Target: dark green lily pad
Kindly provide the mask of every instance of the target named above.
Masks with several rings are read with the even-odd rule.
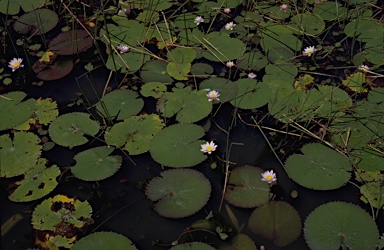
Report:
[[[88,140],[84,135],[93,136],[98,132],[100,128],[97,122],[90,119],[90,114],[84,113],[75,112],[62,115],[52,122],[49,128],[49,134],[52,140],[57,144],[63,146],[73,148],[71,147],[82,145],[88,142]]]
[[[116,250],[138,250],[134,245],[131,240],[120,234],[113,232],[97,232],[88,235],[75,243],[71,249],[74,250],[82,250],[86,249],[99,250],[111,249]]]
[[[220,100],[219,102],[223,103],[232,100],[236,97],[236,93],[238,92],[237,85],[231,81],[227,79],[223,78],[216,78],[212,77],[212,78],[206,80],[200,83],[199,88],[202,89],[217,90],[220,94]]]
[[[33,10],[44,6],[49,1],[45,0],[37,0],[21,1],[7,0],[3,0],[1,1],[0,2],[0,12],[5,14],[8,15],[15,15],[19,13],[20,9],[21,8],[22,8],[24,12],[29,12]]]
[[[289,49],[285,47],[280,47],[278,48],[271,48],[268,52],[268,60],[272,63],[276,63],[281,62],[288,61],[293,58],[294,58],[294,53]]]
[[[201,173],[195,170],[189,169],[174,169],[161,172],[161,177],[154,177],[148,185],[146,189],[146,194],[150,200],[155,201],[155,210],[162,216],[170,218],[181,218],[189,216],[197,212],[206,204],[209,199],[211,191],[210,181]]]
[[[145,97],[150,97],[159,98],[165,93],[167,89],[166,85],[160,82],[149,82],[141,86],[141,88],[140,93]]]
[[[35,109],[36,101],[33,99],[29,99],[23,102],[21,101],[28,95],[23,92],[16,91],[18,92],[11,92],[4,94],[0,98],[0,115],[1,119],[0,126],[0,131],[13,128],[27,121],[32,115]]]
[[[191,63],[196,57],[196,51],[192,48],[180,47],[178,47],[174,49],[168,51],[167,56],[168,60],[177,64],[187,63]]]
[[[259,168],[251,166],[241,166],[243,167],[238,167],[231,171],[230,177],[228,183],[226,190],[225,197],[226,201],[233,205],[240,207],[246,208],[250,208],[259,206],[268,202],[270,198],[270,191],[269,184],[261,180],[261,175],[264,171]]]
[[[74,66],[72,59],[65,59],[61,60],[55,60],[54,64],[49,65],[46,67],[41,71],[37,73],[36,77],[42,80],[47,81],[55,80],[60,79],[69,74],[72,70]]]
[[[258,82],[254,79],[247,78],[249,79],[241,79],[235,82],[237,87],[237,91],[235,99],[231,100],[230,102],[233,106],[244,109],[252,109],[259,108],[267,104],[270,98],[271,94],[271,90],[269,85],[265,83],[261,82],[257,83]]]
[[[167,63],[157,60],[152,60],[154,61],[149,61],[144,64],[140,72],[140,76],[143,80],[145,82],[154,82],[171,83],[173,82],[173,78],[167,73]]]
[[[150,58],[151,57],[145,54],[143,49],[140,51],[133,50],[128,53],[120,54],[110,53],[107,60],[106,65],[107,68],[111,70],[116,71],[121,70],[122,73],[133,73],[139,70],[145,62],[147,62]]]
[[[17,32],[22,34],[39,35],[44,34],[50,31],[56,26],[58,22],[58,18],[57,14],[53,11],[48,9],[38,9],[27,13],[20,17],[14,24],[14,28]]]
[[[238,58],[236,62],[237,66],[245,70],[256,70],[256,71],[260,70],[265,67],[268,63],[268,61],[265,55],[264,55],[259,51],[256,52],[254,51],[246,53],[242,56],[243,57]]]
[[[304,236],[309,247],[314,250],[335,249],[345,248],[356,249],[374,250],[379,239],[379,233],[374,221],[370,215],[361,208],[355,205],[343,202],[330,202],[315,209],[307,218],[305,222],[304,232]]]
[[[369,92],[368,97],[368,101],[374,103],[380,103],[384,102],[384,88],[377,88],[370,91]]]
[[[217,62],[225,62],[230,61],[243,56],[244,50],[246,45],[238,39],[232,38],[226,35],[220,35],[222,36],[217,36],[210,39],[206,42],[203,41],[204,47],[208,48],[207,50],[203,51],[203,55],[206,59]]]
[[[320,190],[331,190],[339,188],[347,183],[351,176],[350,170],[352,171],[348,158],[329,148],[318,143],[306,144],[301,150],[304,154],[295,154],[290,156],[286,161],[286,170],[291,179],[298,183],[298,184],[311,189]]]
[[[344,7],[338,2],[331,1],[327,1],[325,2],[321,2],[315,6],[314,10],[312,11],[315,13],[319,16],[325,21],[329,21],[337,19],[339,20],[343,18],[346,14],[348,10]]]
[[[220,246],[219,250],[257,250],[257,248],[255,244],[251,238],[247,235],[243,234],[238,234],[232,239],[230,244],[225,243],[225,245],[221,246]]]
[[[15,183],[16,189],[10,194],[9,199],[15,202],[27,202],[31,201],[36,200],[50,193],[58,184],[56,179],[61,173],[59,168],[55,165],[46,168],[47,160],[41,157],[35,165],[24,173],[24,179]]]
[[[145,114],[143,115],[130,117],[123,122],[114,125],[110,130],[106,132],[105,137],[106,143],[113,146],[120,147],[124,146],[124,150],[128,151],[129,155],[136,155],[144,153],[149,150],[150,143],[153,137],[165,126],[163,122],[158,115],[153,114],[149,115]]]
[[[108,119],[113,119],[122,120],[130,117],[139,113],[144,106],[144,102],[135,91],[129,90],[116,90],[109,93],[102,97],[98,103],[96,104],[96,108],[100,114],[104,117]]]
[[[103,146],[89,149],[81,152],[77,154],[74,158],[77,164],[71,168],[71,172],[78,178],[82,180],[89,181],[97,181],[105,179],[115,174],[120,167],[122,162],[121,156],[114,155],[112,156],[109,155],[115,150],[111,147]]]
[[[169,249],[170,250],[214,250],[216,249],[206,243],[198,242],[193,242],[189,243],[179,244]]]
[[[302,226],[300,217],[298,213],[294,207],[288,203],[283,201],[272,201],[255,209],[252,213],[249,219],[248,224],[249,228],[254,234],[259,235],[269,240],[273,241],[274,244],[278,246],[283,247],[288,245],[299,237],[301,233]]]
[[[267,51],[273,48],[279,48],[283,47],[295,50],[296,51],[300,51],[302,47],[302,43],[299,38],[293,35],[293,29],[286,27],[286,26],[270,22],[260,24],[263,29],[260,29],[261,41],[261,45],[265,51]]]
[[[319,16],[311,14],[303,13],[304,14],[299,14],[295,16],[292,18],[292,22],[290,25],[295,31],[296,32],[300,33],[304,32],[306,34],[312,35],[314,36],[320,34],[325,28],[325,24],[322,18]]]
[[[291,63],[278,63],[274,65],[272,64],[268,64],[265,68],[266,73],[263,78],[264,83],[265,82],[270,82],[278,80],[288,81],[288,82],[292,80],[292,84],[294,79],[298,73],[298,67]]]
[[[62,33],[59,35],[49,43],[48,49],[58,55],[71,55],[79,53],[88,49],[93,45],[94,40],[87,31],[83,30],[71,30]]]
[[[169,167],[186,167],[195,166],[203,161],[208,157],[200,151],[201,147],[205,142],[198,139],[204,136],[205,133],[203,128],[197,125],[191,124],[178,124],[169,126],[157,133],[151,142],[150,151],[152,158],[159,163]]]
[[[196,63],[191,66],[191,73],[193,76],[194,77],[210,77],[214,70],[211,65],[204,63]]]
[[[35,134],[26,132],[18,132],[13,134],[13,141],[8,134],[2,135],[0,137],[0,158],[1,160],[0,177],[5,177],[9,178],[23,174],[32,168],[36,163],[41,154],[42,145],[39,146],[40,140]]]

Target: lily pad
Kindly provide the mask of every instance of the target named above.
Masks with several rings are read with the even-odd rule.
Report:
[[[306,34],[312,35],[314,36],[320,34],[325,28],[325,24],[323,20],[320,16],[311,14],[304,13],[296,15],[292,18],[292,22],[290,26],[297,32],[299,33],[303,32]]]
[[[373,207],[379,209],[381,208],[384,209],[384,194],[382,191],[382,187],[379,182],[369,182],[371,183],[367,183],[362,186],[361,185],[360,191],[363,196],[359,198],[363,201],[363,202],[368,203]]]
[[[47,160],[43,158],[40,158],[35,166],[31,168],[24,173],[24,179],[15,183],[16,189],[10,194],[9,199],[15,202],[27,202],[31,201],[36,200],[50,193],[58,184],[56,179],[61,173],[59,168],[55,165],[46,168]]]
[[[165,93],[167,89],[166,85],[160,82],[149,82],[141,86],[140,94],[141,93],[144,97],[150,97],[159,98]]]
[[[294,207],[288,203],[283,201],[272,201],[259,207],[254,210],[249,218],[248,225],[250,229],[254,234],[259,235],[269,240],[273,241],[274,244],[278,246],[283,247],[288,245],[294,241],[300,236],[302,227],[300,216]],[[328,247],[323,249],[329,249]]]
[[[22,15],[19,19],[15,21],[14,26],[15,31],[22,34],[39,35],[44,34],[50,31],[56,26],[58,22],[58,18],[57,14],[53,11],[48,9],[37,9]]]
[[[257,248],[255,244],[252,239],[248,236],[244,234],[238,234],[232,239],[230,244],[225,244],[224,246],[220,246],[219,250],[257,250]]]
[[[69,74],[72,70],[74,66],[73,60],[69,59],[64,59],[62,60],[55,60],[54,64],[49,65],[42,70],[37,73],[36,77],[42,80],[47,81],[55,80],[60,79]]]
[[[270,22],[262,23],[259,31],[261,36],[261,45],[265,51],[267,51],[273,48],[280,48],[282,47],[295,50],[295,51],[299,51],[302,47],[302,43],[299,38],[293,35],[293,29],[286,27],[286,26]]]
[[[49,128],[49,134],[52,140],[57,144],[63,146],[73,148],[71,147],[82,145],[88,142],[88,140],[84,135],[93,136],[98,132],[100,128],[97,122],[90,119],[90,115],[86,113],[75,112],[62,115],[52,122]]]
[[[214,250],[216,249],[206,243],[198,242],[193,242],[189,243],[179,244],[169,249],[170,250]]]
[[[0,137],[0,158],[1,160],[0,177],[5,177],[9,178],[23,174],[32,168],[36,163],[41,154],[42,145],[39,146],[40,140],[35,134],[27,132],[18,132],[13,134],[13,141],[8,134],[2,135]]]
[[[223,103],[232,100],[236,97],[237,91],[238,93],[237,85],[231,81],[223,78],[210,78],[200,83],[199,88],[202,89],[206,89],[215,90],[219,92],[220,94],[220,100],[219,102]]]
[[[348,158],[329,148],[319,143],[306,144],[301,150],[304,154],[292,154],[286,161],[286,171],[291,178],[300,185],[311,189],[320,190],[331,190],[339,188],[344,185],[350,179],[352,170]]]
[[[321,2],[315,6],[314,10],[313,10],[316,15],[320,16],[323,20],[328,21],[334,20],[336,19],[340,20],[341,19],[346,15],[347,11],[348,10],[344,7],[338,2],[331,1],[327,1],[325,2]]]
[[[190,71],[191,67],[191,64],[189,63],[179,63],[169,62],[166,69],[167,69],[167,73],[172,77],[177,80],[188,80],[188,76],[187,76]]]
[[[71,172],[78,178],[82,180],[89,181],[97,181],[105,179],[115,174],[120,167],[122,162],[121,156],[113,155],[115,156],[109,156],[115,149],[112,147],[103,146],[89,149],[81,152],[77,154],[74,158],[77,164],[71,168]]]
[[[114,125],[110,130],[106,132],[105,137],[106,143],[113,146],[120,147],[124,146],[124,150],[127,150],[130,155],[136,155],[144,153],[149,150],[150,143],[153,137],[165,126],[163,122],[158,115],[152,114],[151,115],[143,114],[145,115],[135,116],[127,119],[123,122]]]
[[[189,216],[197,212],[206,204],[209,199],[211,191],[210,181],[201,173],[195,170],[189,169],[174,169],[161,172],[161,177],[154,177],[148,185],[146,189],[146,194],[150,200],[155,201],[155,210],[162,216],[170,218],[181,218]]]
[[[330,202],[315,209],[307,218],[305,222],[304,232],[304,236],[309,247],[314,250],[335,249],[339,249],[341,248],[374,250],[379,239],[379,233],[374,221],[369,214],[359,207],[355,205],[343,202]]]
[[[217,62],[226,62],[237,58],[242,57],[245,49],[245,44],[238,39],[232,38],[226,35],[220,35],[222,36],[217,36],[210,39],[209,38],[207,42],[203,42],[204,46],[208,49],[202,53],[206,59]]]
[[[116,90],[109,93],[102,97],[98,103],[96,104],[96,108],[101,115],[106,118],[111,120],[115,119],[118,120],[122,120],[130,117],[139,113],[142,109],[144,105],[144,101],[141,99],[137,93],[131,90]]]
[[[191,66],[191,73],[193,76],[194,77],[207,77],[211,76],[211,75],[214,71],[214,70],[211,65],[204,63],[196,63]]]
[[[365,74],[361,72],[357,72],[347,77],[347,79],[342,81],[342,84],[350,89],[355,92],[359,93],[363,93],[368,92],[368,89],[364,85],[366,84],[365,75]]]
[[[233,106],[244,109],[252,109],[259,108],[267,104],[270,98],[271,92],[270,86],[268,84],[261,82],[257,83],[257,81],[253,79],[247,78],[249,79],[241,79],[235,82],[237,89],[236,98],[230,101]]]
[[[47,4],[47,0],[39,0],[21,1],[7,0],[4,0],[0,1],[0,12],[5,14],[8,15],[15,15],[19,13],[20,9],[21,8],[22,8],[24,12],[29,12],[35,9],[42,7],[46,4]]]
[[[228,183],[226,190],[225,197],[226,201],[233,205],[240,207],[246,208],[250,208],[259,206],[268,202],[270,198],[270,191],[269,184],[261,180],[261,175],[263,172],[263,170],[259,168],[251,166],[241,166],[243,167],[238,167],[231,171],[230,177]]]
[[[138,50],[133,50],[128,53],[119,54],[111,53],[109,55],[106,63],[106,67],[111,70],[116,71],[121,70],[122,73],[133,73],[139,70],[145,62],[147,62],[150,58],[148,55],[144,54],[144,49],[140,50],[142,51]]]
[[[203,161],[208,157],[200,151],[201,147],[200,146],[205,142],[198,139],[204,136],[205,133],[203,128],[197,125],[191,124],[177,124],[169,126],[157,133],[151,142],[150,151],[152,158],[159,163],[169,167],[186,167],[195,166]]]
[[[10,129],[19,125],[28,120],[32,115],[35,109],[36,101],[33,99],[29,99],[23,102],[23,100],[27,95],[23,92],[15,91],[17,92],[11,92],[4,94],[0,98],[0,115],[1,119],[0,126],[0,131],[3,130]]]
[[[48,47],[50,51],[54,52],[55,54],[62,55],[70,55],[77,54],[90,48],[93,44],[94,40],[88,32],[84,30],[71,30],[62,33],[50,42]]]
[[[138,250],[134,245],[131,240],[120,234],[113,232],[97,232],[88,235],[78,241],[72,246],[71,250],[82,250],[86,249],[99,250],[111,249],[116,250]]]
[[[143,80],[145,82],[154,82],[171,83],[173,82],[173,78],[167,73],[167,63],[157,60],[152,60],[154,61],[149,61],[144,64],[140,72],[140,76]]]
[[[40,98],[36,100],[36,112],[35,110],[36,118],[35,118],[40,124],[47,125],[51,123],[51,122],[57,118],[58,114],[57,103],[50,98]]]

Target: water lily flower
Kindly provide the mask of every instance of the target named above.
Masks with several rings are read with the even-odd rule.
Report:
[[[230,68],[234,66],[235,64],[234,65],[233,61],[228,61],[226,64],[227,67]]]
[[[303,52],[303,55],[306,56],[310,57],[316,50],[314,46],[310,46],[306,48],[305,48]]]
[[[122,54],[128,52],[129,52],[130,48],[128,46],[124,45],[120,45],[116,47],[120,54]]]
[[[206,143],[201,145],[201,150],[199,150],[205,153],[211,154],[212,152],[216,150],[217,146],[217,144],[216,146],[212,140],[210,143],[206,142]]]
[[[251,72],[247,75],[249,79],[250,78],[253,79],[257,77],[257,75],[252,72]]]
[[[12,69],[12,73],[13,72],[19,68],[24,67],[24,66],[25,65],[21,64],[23,60],[24,59],[18,58],[13,58],[9,63],[9,65],[8,66]]]
[[[223,12],[227,14],[229,14],[231,11],[231,9],[229,8],[224,8]]]
[[[288,8],[288,5],[286,4],[281,4],[280,6],[280,10],[286,12]]]
[[[230,22],[226,24],[225,27],[226,30],[233,30],[233,28],[237,25],[232,22]]]
[[[198,25],[201,23],[205,22],[204,21],[203,17],[199,16],[197,16],[194,20],[194,22]]]
[[[273,170],[269,171],[267,171],[261,174],[262,176],[261,180],[270,183],[268,184],[275,182],[273,181],[277,181],[276,173],[273,172]]]
[[[215,91],[216,90],[212,90],[208,92],[206,96],[208,97],[208,101],[214,101],[214,100],[218,101],[221,99],[217,98],[220,96],[219,92]]]
[[[364,72],[369,70],[369,67],[366,65],[361,65],[357,68],[360,70]]]

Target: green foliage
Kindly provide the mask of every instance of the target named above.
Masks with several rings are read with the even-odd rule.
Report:
[[[317,190],[329,190],[336,189],[346,184],[346,183],[350,178],[351,167],[347,158],[339,153],[319,143],[306,144],[301,150],[304,154],[292,154],[286,161],[286,170],[291,179],[292,179],[299,184],[305,187]]]
[[[261,34],[261,45],[266,52],[273,48],[278,48],[280,47],[292,49],[298,52],[302,47],[302,43],[297,37],[293,35],[293,30],[283,25],[276,24],[271,22],[267,22],[261,24],[262,29],[260,30]]]
[[[0,12],[4,14],[11,15],[15,15],[19,13],[20,9],[21,7],[25,13],[33,10],[44,6],[48,1],[46,0],[40,0],[20,1],[7,0],[3,0],[1,1],[0,2]]]
[[[167,63],[157,60],[152,60],[154,61],[149,61],[144,64],[140,72],[140,76],[143,80],[145,82],[157,82],[168,83],[172,83],[173,81],[172,77],[167,74]]]
[[[343,85],[349,88],[353,91],[359,93],[369,92],[365,85],[366,81],[365,76],[365,74],[361,72],[357,72],[347,77],[347,79],[342,81]]]
[[[292,18],[292,22],[290,25],[296,33],[302,33],[310,35],[317,35],[321,33],[325,28],[325,24],[323,20],[320,16],[313,15],[313,14],[302,13],[297,15]]]
[[[237,92],[234,100],[229,101],[233,106],[244,109],[252,109],[259,108],[267,104],[270,98],[271,92],[270,86],[267,84],[262,82],[256,83],[258,82],[254,79],[247,78],[249,79],[240,79],[234,83],[237,85]]]
[[[250,208],[259,206],[268,202],[270,198],[270,191],[269,184],[261,180],[261,175],[263,172],[263,170],[259,168],[251,166],[241,166],[243,167],[238,167],[231,171],[231,172],[226,191],[225,196],[226,201],[233,205],[240,207],[246,208]]]
[[[150,151],[152,158],[159,163],[169,167],[188,167],[197,165],[207,158],[200,150],[200,146],[205,142],[198,139],[204,136],[204,131],[202,127],[192,124],[177,124],[175,125],[171,125],[157,133],[151,142]]]
[[[73,113],[68,113],[60,116],[55,120],[51,124],[49,128],[49,134],[52,140],[59,145],[72,148],[72,147],[82,145],[88,142],[88,140],[84,135],[90,136],[94,136],[98,132],[100,128],[97,122],[90,119],[90,115],[86,113],[75,112]]]
[[[193,242],[189,243],[179,244],[169,249],[170,250],[212,250],[216,249],[207,244],[202,242]]]
[[[322,2],[316,5],[313,11],[316,15],[320,16],[323,20],[328,21],[334,20],[336,19],[338,20],[344,18],[347,13],[347,9],[344,7],[339,2],[329,1],[325,1],[327,2]]]
[[[37,145],[40,143],[40,139],[36,135],[32,133],[22,132],[14,133],[13,138],[12,138],[7,134],[0,136],[0,158],[1,160],[0,177],[6,177],[8,178],[20,175],[25,173],[33,167],[36,163],[41,154],[41,145]]]
[[[106,144],[118,147],[123,147],[131,155],[136,155],[144,153],[149,150],[150,143],[152,139],[165,125],[158,115],[153,114],[149,115],[145,115],[135,116],[127,119],[123,122],[114,125],[110,130],[106,132],[105,136]]]
[[[141,86],[141,90],[140,93],[145,97],[150,97],[159,98],[165,93],[167,89],[166,85],[160,82],[149,82]]]
[[[282,247],[287,245],[294,241],[300,236],[302,227],[301,222],[300,216],[293,206],[286,202],[282,201],[272,201],[259,207],[254,210],[249,218],[248,225],[250,229],[254,234],[259,235],[272,241],[276,245]]]
[[[371,250],[375,249],[379,238],[378,230],[372,218],[361,208],[355,205],[343,202],[330,202],[319,207],[310,213],[305,222],[304,233],[305,238],[310,248],[314,250],[347,248],[354,249],[362,249]]]
[[[250,237],[244,234],[239,234],[234,237],[233,238],[229,244],[225,243],[226,244],[222,246],[218,249],[221,250],[257,250],[257,248],[255,244]]]
[[[35,110],[36,118],[35,118],[40,124],[47,125],[51,123],[51,122],[57,118],[58,114],[57,103],[50,98],[45,99],[40,98],[36,100],[36,112]]]
[[[380,208],[384,209],[384,193],[383,191],[384,187],[378,182],[369,182],[371,183],[367,183],[362,186],[361,185],[360,191],[363,196],[359,198],[365,203],[369,203],[372,207],[380,209]]]
[[[52,191],[58,184],[56,179],[61,173],[58,167],[54,165],[47,167],[46,168],[47,160],[43,158],[39,158],[38,162],[24,173],[24,179],[15,183],[16,189],[10,194],[9,199],[15,202],[27,202],[38,199],[46,195]]]
[[[27,13],[20,17],[14,24],[14,30],[22,34],[39,35],[47,33],[51,30],[57,25],[58,21],[58,15],[54,11],[47,9],[38,9]]]
[[[238,39],[232,38],[226,35],[218,35],[207,39],[207,42],[203,42],[204,47],[208,48],[203,53],[203,57],[209,60],[217,62],[226,62],[243,56],[245,45],[242,41]]]
[[[237,89],[237,85],[235,84],[231,81],[223,78],[210,78],[200,83],[199,87],[201,88],[199,89],[215,90],[219,92],[220,94],[220,100],[219,102],[223,103],[232,100],[236,97],[238,91]]]
[[[203,174],[195,170],[189,169],[174,169],[161,172],[161,177],[156,177],[147,185],[146,194],[150,200],[157,202],[154,209],[162,216],[170,218],[180,218],[192,215],[201,209],[207,202],[210,196],[211,190],[210,182],[208,180]]]
[[[268,63],[268,61],[265,55],[264,55],[259,51],[255,52],[248,52],[243,55],[243,56],[238,58],[237,63],[236,63],[238,67],[243,69],[246,70],[259,70],[265,67]]]
[[[112,232],[97,232],[88,235],[75,243],[71,249],[74,250],[82,250],[86,249],[99,250],[109,249],[118,250],[138,250],[134,245],[131,240],[120,234]]]
[[[150,58],[146,53],[145,55],[145,50],[141,48],[141,49],[133,51],[133,50],[127,53],[119,54],[114,53],[110,53],[107,60],[106,65],[107,68],[114,71],[118,71],[121,70],[121,73],[133,73],[139,70],[145,62],[147,62]]]

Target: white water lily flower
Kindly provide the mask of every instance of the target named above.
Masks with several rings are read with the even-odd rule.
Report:
[[[280,6],[280,10],[284,11],[285,13],[287,11],[288,7],[288,5],[286,4],[281,4]]]
[[[211,154],[212,152],[216,150],[217,147],[218,146],[214,144],[212,140],[210,143],[206,142],[206,143],[201,145],[201,150],[199,150],[205,153]]]
[[[12,73],[13,72],[19,68],[24,67],[24,66],[25,65],[21,64],[23,60],[24,59],[18,58],[13,58],[9,63],[9,65],[8,66],[12,69]]]
[[[230,68],[234,66],[235,64],[234,65],[233,61],[228,61],[226,64],[227,67]]]
[[[124,45],[120,45],[116,47],[120,54],[122,54],[128,52],[129,52],[130,48],[128,46]]]
[[[267,171],[261,174],[262,176],[261,180],[266,182],[271,183],[275,181],[277,181],[276,173],[273,172],[273,170],[269,171]]]
[[[306,56],[310,57],[316,50],[314,46],[310,46],[306,48],[305,48],[303,52],[303,55]]]
[[[368,71],[369,69],[370,68],[366,65],[361,65],[357,68],[360,70],[364,72],[364,71]]]
[[[232,22],[230,22],[226,24],[225,27],[226,30],[233,30],[233,28],[237,25]]]
[[[214,100],[218,101],[221,99],[217,98],[220,96],[219,92],[215,91],[216,90],[212,90],[208,92],[206,96],[208,97],[208,101],[214,101]]]
[[[229,14],[231,11],[231,9],[229,8],[224,8],[223,12],[227,14]]]
[[[257,77],[257,75],[252,72],[247,75],[249,79],[250,78],[253,79]]]
[[[205,22],[204,21],[203,17],[199,16],[197,16],[194,20],[194,22],[198,25],[201,23]]]

